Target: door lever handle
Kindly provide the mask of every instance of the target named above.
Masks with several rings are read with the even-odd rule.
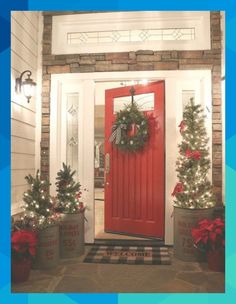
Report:
[[[110,170],[110,154],[108,153],[106,153],[105,158],[105,170],[106,174],[109,174]]]

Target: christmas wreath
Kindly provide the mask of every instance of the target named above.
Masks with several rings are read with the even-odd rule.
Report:
[[[148,120],[143,113],[139,111],[138,107],[136,103],[132,103],[131,105],[126,105],[124,110],[122,110],[116,114],[116,119],[112,127],[112,133],[110,137],[109,141],[116,145],[120,149],[126,151],[136,151],[142,149],[149,136],[148,129]],[[133,131],[132,134],[130,134],[130,131]]]

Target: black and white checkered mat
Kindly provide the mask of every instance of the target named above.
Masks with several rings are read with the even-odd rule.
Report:
[[[86,263],[95,263],[128,264],[135,264],[133,265],[141,264],[145,264],[154,265],[152,264],[165,265],[170,264],[171,262],[167,246],[165,247],[139,246],[114,246],[94,245],[90,250],[83,262]]]

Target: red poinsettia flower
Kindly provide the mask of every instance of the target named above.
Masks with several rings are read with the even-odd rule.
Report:
[[[181,183],[177,183],[171,195],[174,196],[177,194],[175,193],[180,193],[184,191],[184,187],[182,183],[180,182]]]
[[[11,238],[12,250],[19,254],[23,255],[27,256],[25,255],[35,256],[36,252],[37,237],[35,232],[31,231],[23,230],[13,231]]]
[[[224,230],[225,224],[223,219],[219,218],[217,218],[213,220],[206,219],[202,220],[198,223],[198,227],[191,230],[193,240],[195,245],[199,248],[207,251],[208,250],[215,250],[221,248],[225,246],[225,242],[224,237],[225,239]]]

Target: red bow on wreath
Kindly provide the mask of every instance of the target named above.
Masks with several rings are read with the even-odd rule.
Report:
[[[175,193],[180,193],[184,191],[184,187],[182,183],[177,183],[171,195],[174,196],[177,194]]]

